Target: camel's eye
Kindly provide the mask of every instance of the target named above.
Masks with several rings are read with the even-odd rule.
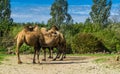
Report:
[[[57,34],[55,31],[54,34]]]

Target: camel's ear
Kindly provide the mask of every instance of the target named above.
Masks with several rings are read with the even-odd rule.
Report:
[[[52,29],[53,28],[58,31],[59,29],[56,25],[52,25]]]
[[[30,27],[27,25],[23,27],[26,29]]]

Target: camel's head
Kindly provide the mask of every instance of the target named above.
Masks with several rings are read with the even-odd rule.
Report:
[[[57,33],[55,32],[59,30],[57,26],[53,25],[49,31],[48,29],[48,33],[55,34]]]
[[[33,31],[33,26],[28,25],[24,27],[24,30],[27,31]]]

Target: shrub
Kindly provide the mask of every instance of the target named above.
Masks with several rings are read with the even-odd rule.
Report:
[[[89,33],[79,33],[76,35],[75,36],[73,39],[72,46],[73,51],[74,49],[74,53],[86,53],[91,52],[89,53],[97,52],[101,52],[105,51],[109,52],[109,50],[103,45],[102,41],[93,35]]]
[[[25,44],[24,44],[20,47],[19,52],[25,54],[33,53],[34,51],[33,47],[29,46]],[[14,48],[14,52],[16,52],[16,45]]]

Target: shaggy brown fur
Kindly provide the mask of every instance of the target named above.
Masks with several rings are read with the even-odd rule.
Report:
[[[52,60],[57,60],[55,59],[60,58],[61,54],[62,56],[60,60],[63,60],[63,58],[66,58],[66,42],[65,38],[61,32],[59,32],[60,36],[60,41],[58,46],[57,47],[58,51],[56,57]]]
[[[60,50],[58,50],[59,52],[55,59],[54,60],[56,60],[56,58],[57,58],[59,54],[63,53],[64,56],[64,51],[63,47],[66,47],[64,46],[65,44],[65,40],[62,33],[61,33],[54,28],[52,28],[47,32],[45,28],[43,32],[43,29],[40,30],[38,26],[33,27],[35,28],[25,27],[21,32],[20,31],[16,37],[17,45],[16,49],[16,53],[18,58],[18,63],[22,63],[19,55],[19,48],[23,45],[21,44],[25,43],[30,46],[33,46],[35,51],[34,52],[33,63],[35,63],[35,57],[37,53],[37,57],[38,63],[40,63],[39,58],[39,53],[41,46],[44,50],[44,60],[46,60],[46,52],[45,48],[51,48],[56,47]],[[62,47],[62,51],[61,49]],[[63,59],[62,57],[61,59]]]
[[[24,29],[17,34],[16,39],[17,44],[16,47],[16,53],[18,58],[18,62],[19,64],[22,63],[21,58],[20,60],[19,49],[21,47],[23,43],[25,43],[30,46],[33,46],[34,48],[34,52],[33,63],[35,63],[35,57],[37,53],[37,57],[38,63],[40,63],[39,58],[39,51],[41,47],[40,48],[40,43],[43,42],[39,40],[43,40],[42,35],[38,30],[37,32],[37,28],[34,32],[34,30],[32,31],[27,27],[24,28]],[[40,28],[38,26],[35,27]]]
[[[46,50],[44,49],[49,48],[49,52],[50,52],[49,58],[53,58],[53,56],[52,51],[55,46],[58,50],[56,58],[53,60],[55,60],[60,57],[61,54],[63,54],[61,59],[62,61],[65,56],[66,44],[66,43],[65,39],[62,33],[58,31],[58,28],[54,26],[53,25],[51,29],[47,31],[46,28],[42,28],[42,31],[41,32],[43,33],[46,45],[42,45],[42,47],[44,50],[44,60],[46,60]],[[49,42],[46,42],[50,40],[54,40],[50,43],[47,43]],[[53,39],[53,37],[54,37],[54,38]]]
[[[43,35],[44,39],[44,40],[41,46],[43,48],[44,52],[44,59],[42,60],[46,60],[46,48],[51,48],[57,46],[60,41],[59,42],[60,38],[60,34],[56,32],[57,33],[49,32],[45,29],[47,28],[41,28],[41,31]]]

